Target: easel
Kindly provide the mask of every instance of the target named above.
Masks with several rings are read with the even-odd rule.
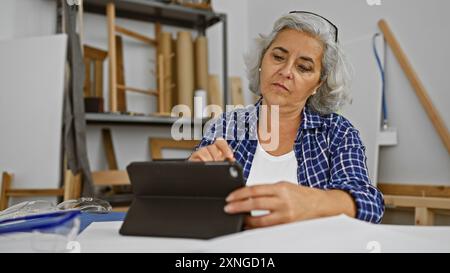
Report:
[[[157,114],[162,115],[166,115],[171,109],[165,109],[164,93],[166,76],[164,72],[164,59],[172,56],[164,56],[158,46],[160,42],[161,30],[161,24],[157,22],[155,24],[155,33],[156,39],[154,39],[115,24],[115,20],[116,16],[114,3],[108,3],[106,9],[108,28],[108,46],[109,68],[109,108],[110,112],[126,112],[125,91],[135,92],[147,95],[153,95],[158,98],[157,109]],[[120,84],[118,77],[118,64],[117,51],[123,49],[117,47],[117,33],[123,34],[157,48],[157,66],[156,64],[157,71],[157,90],[137,88]]]
[[[380,183],[379,186],[383,193],[385,193],[384,197],[386,206],[401,207],[413,207],[415,210],[415,225],[434,225],[434,210],[450,210],[450,194],[443,197],[430,197],[425,195],[426,191],[436,192],[436,189],[429,189],[434,187],[427,186],[397,185],[395,191],[386,184]],[[380,20],[378,24],[388,44],[391,48],[393,52],[414,89],[416,94],[440,137],[449,154],[450,154],[450,134],[438,112],[427,94],[426,90],[413,68],[401,47],[389,27],[386,21]],[[411,188],[419,188],[423,188],[422,195],[416,196],[412,195]],[[443,191],[450,191],[448,189]]]
[[[48,196],[63,197],[64,200],[68,200],[77,198],[80,196],[81,188],[81,179],[79,174],[74,176],[70,170],[66,170],[64,180],[64,186],[61,188],[37,189],[17,189],[10,187],[14,179],[14,174],[6,172],[2,172],[2,182],[0,196],[0,211],[7,208],[11,197],[37,197]]]

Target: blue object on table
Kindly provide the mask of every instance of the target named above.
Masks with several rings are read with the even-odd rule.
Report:
[[[46,230],[56,228],[60,226],[65,225],[69,223],[76,217],[81,213],[77,210],[71,210],[69,211],[56,211],[44,213],[30,215],[8,219],[0,221],[0,234],[12,233],[17,232],[28,232],[36,230]]]
[[[93,222],[100,222],[119,221],[123,221],[125,217],[126,213],[127,212],[111,212],[104,214],[81,212],[80,219],[80,228],[79,233],[80,233],[85,229]]]

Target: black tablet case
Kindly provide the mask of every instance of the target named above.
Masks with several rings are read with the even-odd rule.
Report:
[[[223,209],[226,204],[225,197],[234,190],[244,185],[242,173],[242,169],[238,164],[225,162],[200,162],[178,161],[155,161],[151,162],[135,162],[128,165],[127,169],[134,195],[134,199],[120,230],[121,235],[176,237],[206,239],[241,231],[243,224],[243,214],[230,215],[225,213]]]

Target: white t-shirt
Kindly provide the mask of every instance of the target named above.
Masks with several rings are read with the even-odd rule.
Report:
[[[297,160],[293,150],[290,152],[280,156],[275,156],[271,155],[264,150],[260,144],[259,139],[256,150],[252,163],[252,164],[246,185],[249,186],[263,184],[271,184],[282,181],[289,182],[298,185],[297,176]],[[268,214],[270,212],[263,210],[259,210],[257,211],[252,211],[250,215],[255,216]]]

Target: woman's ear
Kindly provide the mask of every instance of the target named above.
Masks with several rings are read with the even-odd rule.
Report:
[[[312,93],[312,95],[315,95],[316,94],[318,89],[323,85],[321,84],[325,84],[326,79],[323,79],[323,80],[319,82],[319,83],[316,87]]]
[[[318,85],[317,85],[311,95],[315,95],[317,92],[317,90],[321,87],[322,83],[322,82]]]

